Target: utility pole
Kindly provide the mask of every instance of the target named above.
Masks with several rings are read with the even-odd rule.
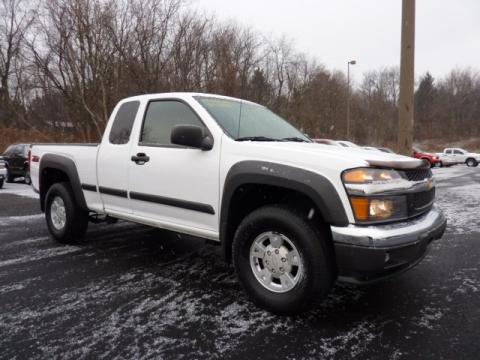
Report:
[[[397,147],[397,151],[402,154],[407,155],[411,155],[414,131],[414,65],[415,43],[415,0],[402,0],[402,22],[401,45],[400,87],[399,104],[398,138]]]
[[[350,65],[354,65],[356,64],[356,60],[352,60],[347,62],[347,107],[346,111],[347,123],[346,140],[350,140],[350,98],[351,94],[350,87]]]

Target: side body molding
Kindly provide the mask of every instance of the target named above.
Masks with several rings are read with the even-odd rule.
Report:
[[[75,163],[69,158],[64,156],[53,154],[47,154],[42,157],[39,170],[39,185],[41,208],[44,212],[44,203],[47,190],[45,187],[47,180],[47,173],[48,169],[53,169],[61,171],[68,177],[77,204],[83,209],[87,211],[89,210],[84,197],[80,180]]]
[[[220,222],[220,239],[224,242],[232,239],[226,239],[231,199],[237,189],[241,186],[247,184],[258,184],[275,186],[300,192],[307,196],[315,203],[323,218],[328,224],[336,226],[346,226],[349,222],[342,202],[336,190],[331,182],[323,176],[307,170],[280,164],[258,161],[244,161],[236,164],[232,167],[226,177],[222,200]]]

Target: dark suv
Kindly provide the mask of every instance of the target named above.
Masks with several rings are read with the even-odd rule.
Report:
[[[14,144],[9,146],[1,156],[6,163],[7,169],[7,182],[13,182],[16,177],[24,177],[25,183],[29,184],[31,183],[28,159],[31,144]]]

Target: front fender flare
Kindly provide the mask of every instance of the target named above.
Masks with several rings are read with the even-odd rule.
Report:
[[[241,186],[247,184],[258,184],[275,186],[297,191],[309,197],[317,207],[324,221],[330,225],[339,226],[346,226],[349,222],[344,206],[338,193],[330,180],[319,174],[306,170],[286,165],[259,161],[243,161],[232,166],[227,175],[223,191],[220,219],[220,238],[225,247],[232,239],[227,239],[227,234],[229,214],[232,205],[231,200],[236,190]]]

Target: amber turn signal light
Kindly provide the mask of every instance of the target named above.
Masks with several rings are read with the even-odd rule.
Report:
[[[351,198],[350,198],[353,211],[354,211],[355,218],[360,221],[367,221],[369,218],[369,198],[353,197]]]

